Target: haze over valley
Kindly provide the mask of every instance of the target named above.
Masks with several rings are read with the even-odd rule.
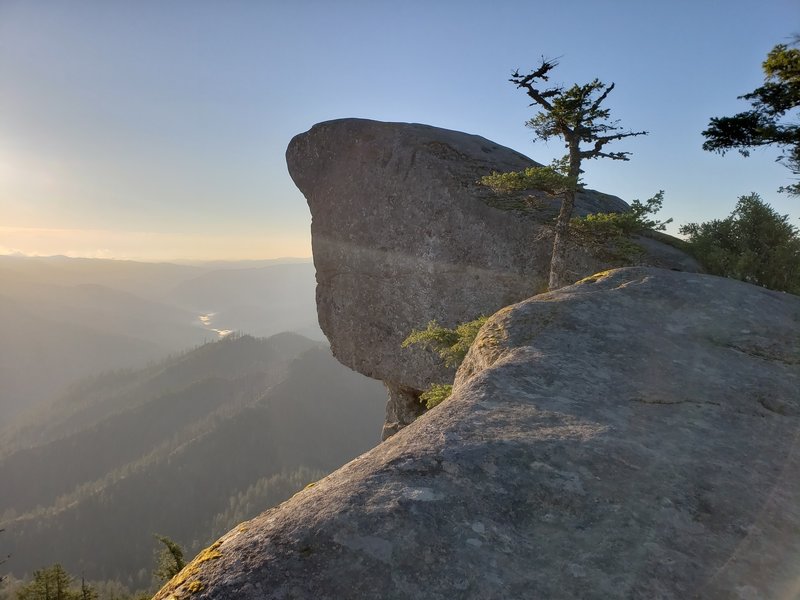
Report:
[[[313,265],[307,261],[264,261],[253,267],[249,262],[190,265],[60,257],[0,256],[0,326],[3,332],[0,350],[0,431],[24,413],[49,404],[80,379],[110,369],[135,368],[220,337],[222,332],[240,332],[258,336],[267,336],[290,330],[317,340],[324,339],[316,323]]]

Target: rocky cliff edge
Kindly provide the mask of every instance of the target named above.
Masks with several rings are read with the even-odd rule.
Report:
[[[445,599],[530,598],[753,599],[795,598],[798,592],[797,565],[800,560],[800,453],[797,446],[800,406],[800,298],[717,277],[648,268],[626,268],[598,274],[557,292],[540,295],[499,311],[485,324],[459,371],[453,396],[387,441],[281,505],[236,528],[203,553],[157,595],[156,599]]]

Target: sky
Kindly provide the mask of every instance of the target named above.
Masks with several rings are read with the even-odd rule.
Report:
[[[524,94],[507,81],[511,71],[535,69],[542,56],[560,59],[552,82],[568,85],[599,79],[617,84],[606,105],[625,128],[648,131],[650,135],[626,140],[612,149],[633,152],[630,162],[593,160],[584,167],[587,186],[630,200],[666,191],[662,218],[673,217],[674,225],[728,216],[740,195],[755,192],[799,226],[800,200],[777,193],[777,187],[791,182],[790,171],[775,163],[774,149],[759,150],[746,159],[733,152],[723,157],[702,151],[702,132],[711,116],[731,115],[748,107],[736,97],[762,84],[761,63],[770,49],[800,31],[800,3],[796,0],[661,0],[453,1],[315,0],[96,0],[0,0],[0,252],[152,260],[201,259],[254,259],[310,255],[310,212],[287,172],[284,155],[289,139],[320,121],[348,117],[422,123],[481,135],[545,163],[564,153],[561,144],[535,142],[523,123],[534,114]]]

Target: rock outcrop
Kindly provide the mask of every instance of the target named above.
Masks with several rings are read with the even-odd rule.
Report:
[[[312,216],[312,241],[317,280],[318,319],[337,359],[355,370],[386,383],[390,395],[385,436],[397,430],[418,414],[418,394],[432,383],[451,382],[454,373],[429,352],[418,348],[400,349],[401,342],[414,329],[424,328],[431,319],[449,327],[494,311],[545,290],[552,242],[550,223],[560,201],[538,192],[499,196],[477,182],[492,171],[519,170],[537,164],[521,154],[478,136],[418,124],[386,123],[348,118],[319,124],[292,140],[286,153],[290,174],[308,201]],[[695,262],[669,245],[653,240],[645,240],[647,246],[640,263],[684,270],[698,270]],[[576,214],[617,211],[628,208],[620,198],[587,190],[577,199]],[[618,264],[578,247],[569,255],[575,279]]]
[[[369,599],[595,598],[748,600],[798,597],[797,565],[800,560],[800,453],[797,446],[800,415],[800,299],[728,279],[650,268],[627,268],[599,274],[556,292],[540,295],[500,311],[485,324],[459,371],[452,397],[379,446],[294,497],[224,536],[159,593],[156,599]]]

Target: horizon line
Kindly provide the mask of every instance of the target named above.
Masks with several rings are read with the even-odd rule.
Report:
[[[291,261],[298,262],[312,261],[314,256],[284,256],[264,258],[194,258],[152,259],[132,257],[94,256],[59,254],[32,254],[16,251],[11,252],[0,252],[0,258],[39,259],[53,259],[86,260],[129,262],[160,264],[177,264],[210,263],[216,262],[221,263],[266,262]]]

